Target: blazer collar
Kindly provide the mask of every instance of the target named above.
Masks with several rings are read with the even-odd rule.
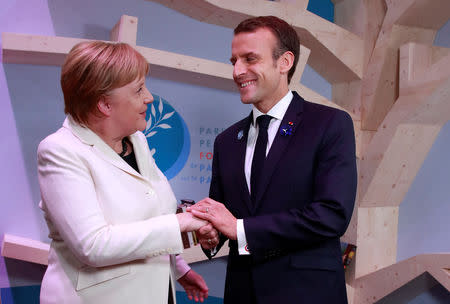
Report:
[[[136,158],[141,174],[136,171],[130,166],[108,145],[94,132],[90,129],[75,122],[73,118],[70,115],[66,117],[62,127],[69,129],[82,143],[92,146],[94,152],[106,161],[126,172],[140,179],[146,179],[142,176],[147,176],[148,166],[141,161],[146,157],[143,157],[143,151],[141,151],[137,133],[131,134],[129,138],[133,146]]]

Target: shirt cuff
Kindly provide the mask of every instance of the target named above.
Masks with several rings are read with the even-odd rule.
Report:
[[[174,270],[175,280],[177,280],[179,279],[187,273],[191,268],[182,257],[182,256],[177,254],[175,257],[175,268]]]
[[[237,219],[237,235],[238,249],[239,255],[249,255],[250,253],[249,251],[244,228],[243,219]]]

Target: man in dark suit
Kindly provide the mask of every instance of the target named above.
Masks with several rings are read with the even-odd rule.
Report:
[[[210,196],[196,204],[190,210],[195,216],[210,221],[221,234],[220,241],[217,247],[217,234],[211,234],[212,241],[203,236],[202,246],[210,257],[228,238],[230,248],[227,269],[224,303],[319,303],[330,304],[347,303],[346,291],[339,239],[345,232],[352,214],[356,191],[356,167],[354,134],[352,121],[349,115],[343,111],[308,102],[294,92],[289,91],[288,84],[294,72],[299,54],[299,39],[294,29],[281,19],[271,16],[248,19],[240,23],[234,32],[231,61],[234,66],[233,77],[239,89],[242,103],[254,105],[250,115],[218,135],[215,141]]]

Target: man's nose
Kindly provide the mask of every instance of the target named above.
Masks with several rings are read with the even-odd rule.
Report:
[[[246,70],[246,66],[239,60],[235,62],[233,70],[233,74],[234,78],[235,78],[241,75],[245,74]]]

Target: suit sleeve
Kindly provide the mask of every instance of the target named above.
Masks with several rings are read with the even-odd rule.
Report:
[[[77,258],[85,264],[95,267],[112,265],[159,255],[181,253],[183,249],[178,222],[174,214],[158,216],[144,220],[120,224],[109,224],[96,197],[97,189],[85,159],[72,147],[60,143],[56,140],[43,140],[38,149],[38,173],[44,212],[50,228],[51,233],[57,231],[56,235],[50,236],[57,240],[63,240]]]
[[[218,152],[219,154],[219,149],[217,148],[218,142],[220,139],[220,134],[216,139],[214,143],[213,157],[212,168],[212,174],[209,195],[209,197],[219,202],[223,202],[224,198],[223,191],[221,184],[222,184],[220,179],[218,161],[219,157]],[[227,237],[220,233],[219,236],[219,243],[213,255],[211,250],[206,250],[202,248],[203,251],[208,258],[209,259],[216,255],[227,240]]]
[[[272,214],[250,217],[243,220],[247,239],[251,253],[257,259],[263,259],[268,251],[280,249],[285,250],[295,250],[304,246],[314,245],[333,238],[337,238],[343,235],[349,223],[352,214],[356,192],[356,184],[357,178],[355,150],[355,140],[352,120],[348,114],[342,111],[337,111],[330,120],[323,135],[317,155],[317,165],[313,177],[313,200],[305,206]]]

